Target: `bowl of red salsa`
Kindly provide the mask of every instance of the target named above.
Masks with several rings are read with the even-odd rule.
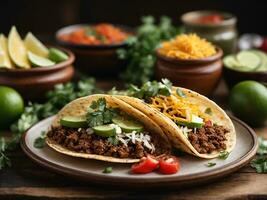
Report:
[[[100,23],[98,24],[78,24],[69,26],[62,28],[56,32],[56,39],[59,45],[66,47],[73,51],[76,57],[75,66],[77,68],[81,71],[93,76],[100,77],[113,77],[118,75],[122,71],[125,66],[125,61],[119,59],[116,52],[120,48],[127,48],[126,40],[133,35],[133,31],[128,27],[124,26],[105,23]]]

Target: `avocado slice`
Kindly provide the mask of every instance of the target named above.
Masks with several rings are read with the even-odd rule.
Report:
[[[136,121],[126,119],[117,117],[112,119],[112,122],[120,127],[123,131],[123,132],[127,133],[134,132],[132,131],[140,132],[144,130],[144,126],[140,123]]]
[[[63,126],[73,128],[84,128],[88,127],[88,126],[85,116],[65,116],[60,119],[60,124]]]

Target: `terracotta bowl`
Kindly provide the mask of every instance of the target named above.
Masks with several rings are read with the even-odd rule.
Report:
[[[267,83],[267,71],[259,72],[248,72],[236,71],[236,70],[225,67],[224,67],[223,71],[223,75],[226,82],[229,88],[231,88],[236,84],[242,81],[249,80],[254,80],[262,83],[266,85]]]
[[[62,48],[57,48],[68,54],[69,59],[63,62],[57,64],[53,66],[46,67],[42,67],[27,69],[14,69],[8,70],[4,69],[0,69],[0,85],[4,85],[9,86],[15,89],[22,95],[25,100],[35,101],[39,101],[44,99],[46,92],[52,89],[56,84],[63,83],[67,82],[71,80],[74,74],[74,69],[72,65],[75,59],[75,58],[72,52]]]
[[[164,56],[157,52],[157,58],[155,75],[157,80],[161,80],[163,78],[167,78],[176,86],[184,87],[190,89],[191,89],[204,95],[211,95],[214,90],[219,82],[222,72],[222,63],[221,58],[223,54],[222,50],[218,47],[216,47],[217,53],[213,56],[202,59],[187,60],[171,58]]]
[[[126,43],[115,44],[109,45],[93,45],[75,44],[61,40],[60,35],[69,33],[73,31],[74,29],[86,26],[89,24],[76,24],[78,25],[73,25],[65,27],[61,29],[56,32],[56,39],[58,44],[71,50],[75,54],[76,58],[75,63],[75,67],[81,71],[86,73],[89,75],[99,77],[112,77],[116,76],[125,68],[126,64],[125,60],[119,59],[117,55],[117,50],[120,48],[124,48],[127,46]],[[118,27],[127,32],[133,33],[129,27],[118,25],[113,25]]]

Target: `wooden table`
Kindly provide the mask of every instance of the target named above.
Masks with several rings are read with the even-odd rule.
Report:
[[[130,188],[126,189],[119,188],[115,188],[111,186],[103,186],[74,180],[47,170],[39,166],[26,157],[19,147],[16,151],[11,153],[10,156],[13,162],[11,168],[0,171],[0,199],[6,200],[9,199],[36,199],[40,200],[45,199],[66,199],[70,200],[77,199],[154,199],[180,199],[191,200],[198,199],[202,200],[211,199],[217,200],[222,199],[267,199],[267,174],[258,174],[248,165],[233,174],[208,184],[182,189],[177,188],[173,189],[152,190],[152,189],[140,191],[134,190]],[[223,105],[227,91],[224,85],[222,83],[216,92],[215,100]],[[260,135],[267,137],[267,127],[255,131]]]

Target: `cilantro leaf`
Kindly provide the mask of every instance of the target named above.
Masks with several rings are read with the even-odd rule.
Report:
[[[106,167],[103,171],[103,173],[112,173],[113,169],[112,167]]]
[[[219,157],[217,158],[221,159],[226,160],[228,157],[230,153],[226,151],[220,151]]]
[[[128,96],[131,96],[148,101],[150,100],[150,98],[158,95],[169,96],[171,95],[171,91],[172,83],[167,79],[162,79],[162,81],[161,82],[153,81],[151,82],[149,81],[144,84],[139,88],[138,87],[134,85],[130,85],[128,88],[127,93]]]
[[[210,162],[205,165],[208,167],[212,167],[216,165],[216,163]]]
[[[34,147],[37,148],[43,148],[45,145],[45,138],[46,136],[45,131],[42,131],[41,136],[35,139],[34,143]]]
[[[251,167],[255,169],[257,173],[267,173],[267,157],[259,157],[261,158],[257,158],[251,161],[251,164],[250,162]]]
[[[146,16],[141,18],[142,24],[137,28],[137,32],[135,36],[128,38],[126,42],[128,45],[128,49],[119,49],[117,52],[119,58],[122,59],[128,60],[126,70],[120,75],[126,82],[139,85],[143,84],[149,81],[153,77],[154,73],[154,69],[156,61],[156,50],[162,41],[167,40],[172,38],[178,34],[184,32],[179,28],[173,26],[170,18],[163,16],[160,19],[158,24],[153,16]]]
[[[267,140],[260,137],[258,138],[259,146],[257,152],[257,154],[262,155],[263,155],[267,154]]]
[[[89,108],[86,116],[89,127],[93,127],[98,126],[105,124],[111,123],[112,122],[112,118],[117,115],[117,110],[112,108],[107,108],[106,102],[105,98],[100,98],[97,100],[92,102]]]

